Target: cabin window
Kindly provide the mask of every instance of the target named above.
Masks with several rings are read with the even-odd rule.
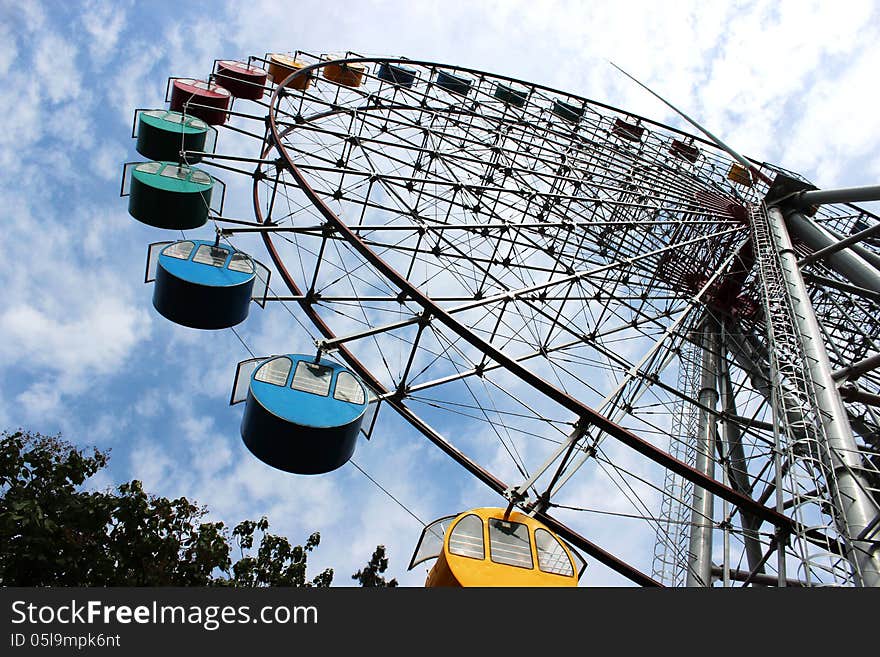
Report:
[[[408,570],[410,570],[420,563],[430,559],[439,557],[443,551],[446,532],[451,523],[455,520],[456,516],[452,515],[441,518],[431,523],[425,527],[419,540],[417,547],[409,565]]]
[[[483,531],[483,524],[481,518],[474,514],[469,514],[460,520],[451,531],[449,539],[449,552],[452,554],[481,560],[485,558]]]
[[[193,242],[187,241],[183,241],[181,242],[173,243],[167,247],[162,251],[162,255],[168,256],[174,258],[185,260],[189,259],[193,249],[195,246]]]
[[[493,562],[529,569],[533,569],[533,562],[528,527],[524,524],[493,518],[489,518],[489,527],[490,555]]]
[[[165,166],[160,175],[164,177],[174,178],[185,181],[191,170],[187,167],[171,164]]]
[[[334,391],[334,398],[341,401],[350,402],[356,404],[363,404],[365,400],[365,394],[363,388],[355,377],[348,372],[341,371],[337,378],[336,387]]]
[[[220,86],[199,80],[185,79],[180,79],[181,83],[192,87],[193,88],[205,91],[222,96],[229,96],[229,91]]]
[[[535,538],[539,567],[541,571],[549,573],[571,577],[574,573],[572,565],[567,553],[557,538],[548,531],[538,528],[535,532]]]
[[[192,262],[209,265],[215,267],[222,268],[230,252],[227,248],[207,244],[199,245]]]
[[[291,384],[291,388],[305,392],[322,396],[328,396],[333,372],[333,368],[305,361],[298,361]]]
[[[233,253],[228,266],[228,270],[246,273],[252,273],[255,271],[253,263],[250,257],[242,253]]]
[[[209,174],[200,170],[193,170],[190,179],[191,182],[201,184],[207,185],[211,184],[212,179]]]
[[[279,386],[285,386],[292,366],[290,359],[286,357],[281,357],[269,361],[263,364],[257,371],[254,377],[255,380]]]
[[[135,170],[139,172],[150,174],[154,174],[158,172],[162,167],[162,163],[156,162],[147,162],[136,165]]]

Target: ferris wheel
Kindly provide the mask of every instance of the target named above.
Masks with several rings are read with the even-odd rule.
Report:
[[[495,549],[492,527],[513,556],[485,561],[523,569],[513,518],[539,562],[571,558],[569,584],[584,570],[578,552],[640,585],[880,586],[880,420],[875,409],[880,401],[880,289],[877,217],[849,202],[867,199],[864,190],[819,191],[796,173],[731,154],[723,145],[595,101],[501,75],[409,59],[297,52],[218,61],[206,80],[169,79],[168,109],[136,111],[134,133],[146,162],[127,164],[122,183],[132,217],[159,228],[208,232],[150,246],[147,269],[157,311],[174,322],[203,329],[236,329],[253,305],[281,304],[290,310],[292,326],[315,338],[315,353],[255,356],[237,368],[231,402],[245,402],[241,434],[251,452],[274,467],[296,473],[323,473],[345,464],[391,410],[498,496],[500,509],[453,515],[426,526],[412,563],[449,551],[446,567],[459,557],[474,558],[473,537]],[[633,547],[609,550],[582,529],[581,518],[606,517]],[[223,200],[231,180],[251,182],[254,217],[224,215]],[[563,543],[550,549],[545,528]]]

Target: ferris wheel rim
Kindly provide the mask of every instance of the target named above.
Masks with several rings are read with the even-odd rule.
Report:
[[[402,417],[460,465],[494,491],[502,496],[509,486],[452,445],[400,399],[392,397],[382,399]],[[659,587],[663,585],[645,573],[605,550],[544,510],[534,511],[535,516],[559,535],[608,567],[641,586]],[[271,233],[266,231],[261,233],[262,240],[282,279],[293,295],[302,296],[302,292],[287,267],[271,239]],[[335,347],[346,362],[377,391],[387,393],[384,386],[344,343]],[[300,300],[299,305],[320,332],[327,338],[333,338],[337,335],[309,303]],[[255,177],[253,187],[253,206],[257,222],[262,225],[265,221],[259,201],[259,177]],[[265,148],[264,156],[277,146],[270,144]]]
[[[624,115],[664,130],[676,133],[681,136],[730,155],[713,140],[635,113],[572,92],[506,75],[502,73],[490,73],[478,69],[427,60],[416,60],[404,57],[368,57],[358,56],[322,60],[299,69],[277,84],[270,99],[270,121],[272,113],[271,107],[275,104],[277,96],[286,94],[287,84],[300,77],[306,77],[316,70],[331,65],[368,63],[385,64],[395,64],[426,67],[434,69],[445,69],[480,76],[489,76],[496,79],[576,99],[597,107]],[[766,164],[748,156],[743,157],[754,166]]]
[[[734,490],[700,473],[689,465],[679,461],[612,421],[604,415],[561,390],[556,386],[533,373],[469,330],[439,306],[402,275],[391,267],[350,229],[345,221],[334,212],[314,190],[306,177],[296,165],[284,146],[276,119],[275,105],[285,95],[282,91],[283,85],[278,86],[270,99],[269,127],[276,148],[304,193],[324,218],[340,230],[344,239],[385,276],[416,302],[450,329],[538,391],[569,410],[582,420],[587,420],[649,458],[655,456],[661,459],[660,463],[685,477],[722,497],[729,496],[729,501],[743,507],[777,526],[788,527],[795,523],[792,519],[774,510],[759,504]],[[288,77],[285,82],[329,64],[339,63],[384,62],[436,67],[442,64],[404,59],[368,58],[353,58],[319,62],[302,69]],[[462,71],[520,82],[512,78],[459,67],[447,67]],[[565,93],[545,87],[541,87],[556,93]]]
[[[407,292],[409,298],[428,310],[428,306],[432,306],[431,313],[436,318],[447,314],[426,295],[422,295],[418,289],[391,267],[354,233],[349,230],[347,223],[327,206],[310,185],[305,175],[300,171],[285,148],[276,120],[276,107],[281,98],[287,95],[283,85],[279,85],[273,93],[270,102],[267,137],[271,134],[270,148],[275,146],[281,155],[288,171],[292,174],[308,198],[328,222],[341,229],[346,243],[352,246],[387,278],[400,289]],[[683,466],[689,470],[686,474],[679,473],[694,484],[701,485],[738,506],[763,518],[784,531],[798,525],[797,521],[763,505],[712,479],[707,478],[680,461],[676,461],[676,466]],[[357,63],[361,62],[396,63],[436,67],[471,73],[515,82],[565,95],[571,98],[583,98],[572,94],[563,92],[541,85],[520,81],[506,76],[485,73],[480,71],[430,62],[423,62],[401,58],[348,58],[336,60],[325,60],[309,66],[288,77],[284,82],[288,82],[297,75],[305,75],[314,70],[332,63]],[[443,324],[454,330],[461,329],[463,333],[457,333],[466,340],[468,335],[478,340],[476,347],[495,360],[506,360],[516,367],[507,370],[521,368],[517,362],[502,357],[498,359],[491,353],[496,351],[492,345],[475,337],[469,329],[451,318]],[[637,436],[615,424],[608,418],[575,399],[571,399],[572,405],[566,408],[579,416],[597,414],[590,418],[603,423],[606,422],[638,440]],[[289,273],[283,265],[283,261],[272,243],[270,234],[266,232],[262,236],[265,243],[288,286],[293,283],[292,291],[298,288]],[[367,374],[366,378],[372,382],[379,383],[367,368],[363,366],[344,344],[335,346],[351,364],[357,363],[359,374]],[[520,378],[543,394],[547,394],[547,389],[534,383],[540,381],[556,391],[561,392],[554,385],[529,372],[525,367],[521,369],[528,375]],[[649,123],[694,139],[716,148],[716,145],[699,137],[648,119],[642,119]],[[470,462],[488,476],[482,480],[499,493],[502,482],[486,471],[475,462]],[[390,397],[388,402],[406,419],[412,423],[406,413],[411,413],[412,417],[419,418],[416,414],[401,403],[394,403]],[[582,100],[633,117],[637,115],[587,99]],[[676,460],[643,440],[644,445],[655,457],[659,453]],[[323,322],[314,322],[320,316],[310,312],[309,316],[320,330]],[[675,470],[668,461],[664,462],[656,461],[667,470]],[[255,208],[258,208],[257,195],[257,182],[255,179],[254,192]],[[325,324],[326,337],[336,336]],[[308,305],[300,300],[300,305],[306,310]],[[638,449],[645,456],[652,456]],[[385,389],[381,384],[376,389]],[[472,475],[477,473],[468,468]],[[452,450],[456,449],[447,443]],[[407,412],[400,411],[405,408]]]

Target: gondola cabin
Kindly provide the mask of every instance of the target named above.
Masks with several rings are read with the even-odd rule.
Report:
[[[498,83],[495,88],[494,97],[509,105],[521,108],[525,106],[527,100],[528,94],[527,90],[518,89],[510,85]]]
[[[340,63],[329,63],[324,66],[323,73],[326,79],[339,85],[355,88],[360,87],[367,69],[366,65],[359,63],[338,62]]]
[[[625,121],[619,118],[616,118],[612,127],[611,132],[629,141],[636,142],[640,142],[644,133],[644,127],[636,124]]]
[[[249,360],[239,364],[231,402],[246,401],[241,427],[241,436],[248,449],[260,460],[277,469],[296,474],[321,474],[337,469],[351,458],[368,404],[367,392],[357,376],[340,364],[324,360],[316,363],[313,355],[290,354],[274,357],[259,363],[248,378],[246,395],[242,394],[246,374],[243,367]]]
[[[151,246],[148,264],[153,258],[153,253],[158,249],[155,265],[153,305],[160,314],[171,321],[184,326],[200,329],[220,329],[235,326],[247,318],[253,293],[259,264],[246,254],[227,246],[199,240],[184,240],[170,243],[158,243]]]
[[[559,99],[555,99],[552,108],[552,113],[569,122],[578,123],[584,112],[584,106],[566,102]]]
[[[155,161],[139,163],[131,167],[129,186],[129,214],[138,221],[154,227],[178,230],[198,228],[207,222],[215,180],[211,175],[200,169],[175,162]]]
[[[136,151],[152,161],[181,161],[185,156],[185,161],[190,164],[199,162],[206,147],[209,130],[214,130],[198,117],[162,109],[138,111],[136,128],[137,134]]]
[[[170,102],[169,106],[171,110],[180,112],[198,117],[210,125],[222,125],[227,120],[227,113],[232,97],[231,93],[220,85],[205,81],[186,78],[172,79]]]
[[[276,85],[280,85],[289,77],[303,69],[308,65],[304,62],[299,60],[292,56],[284,54],[270,54],[268,72],[272,80]],[[285,86],[290,89],[303,90],[308,89],[311,83],[312,75],[310,72],[291,79]]]
[[[694,144],[675,139],[672,142],[669,151],[674,155],[689,162],[695,163],[699,157],[700,151]]]
[[[587,563],[574,550],[536,519],[513,510],[507,516],[502,508],[478,508],[453,516],[442,518],[428,525],[423,532],[408,569],[432,558],[437,558],[427,577],[425,587],[575,587]]]
[[[412,86],[416,77],[416,70],[399,65],[385,62],[381,64],[378,70],[377,77],[381,80],[389,82],[396,85],[408,88]]]
[[[747,187],[751,187],[753,183],[749,169],[734,162],[732,163],[727,175],[728,180],[730,180],[734,182]]]
[[[444,71],[438,71],[435,80],[436,86],[450,93],[465,96],[469,94],[473,81],[469,78],[452,74]]]
[[[215,76],[218,82],[236,98],[259,100],[263,97],[268,76],[268,72],[264,69],[244,62],[227,60],[221,60],[217,62]]]

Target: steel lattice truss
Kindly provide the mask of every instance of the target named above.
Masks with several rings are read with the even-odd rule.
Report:
[[[438,65],[396,60],[417,73],[412,87],[392,83],[377,76],[383,61],[369,60],[363,85],[351,89],[322,78],[324,58],[298,52],[315,77],[306,92],[274,87],[265,134],[253,173],[256,225],[217,222],[236,245],[250,232],[260,233],[290,293],[276,293],[279,303],[299,302],[324,350],[351,364],[380,399],[489,486],[535,512],[598,560],[638,583],[681,582],[682,568],[658,563],[680,553],[687,522],[693,486],[713,480],[717,540],[714,558],[734,580],[749,572],[748,549],[765,557],[758,573],[774,576],[786,562],[786,577],[821,584],[849,584],[848,575],[824,576],[805,567],[798,542],[840,547],[833,520],[806,528],[789,512],[790,491],[775,455],[774,412],[766,324],[746,206],[759,203],[768,190],[762,182],[738,183],[730,156],[699,138],[608,106],[521,81]],[[854,294],[846,280],[819,261],[803,269],[834,369],[841,370],[879,351],[878,298]],[[852,382],[847,408],[869,476],[876,474],[879,422],[869,397],[880,392],[880,379],[868,372]],[[719,381],[723,404],[707,409],[692,381],[700,352],[696,336],[709,319],[721,329]],[[693,470],[683,429],[700,409],[710,412],[722,435],[710,479]],[[877,219],[853,206],[822,206],[815,219],[843,236]],[[240,105],[234,126],[248,134],[266,112]],[[466,95],[437,84],[437,71],[470,81]],[[784,533],[792,544],[779,558],[767,559]],[[589,533],[599,520],[612,524],[595,539]],[[770,178],[782,169],[755,163]]]

